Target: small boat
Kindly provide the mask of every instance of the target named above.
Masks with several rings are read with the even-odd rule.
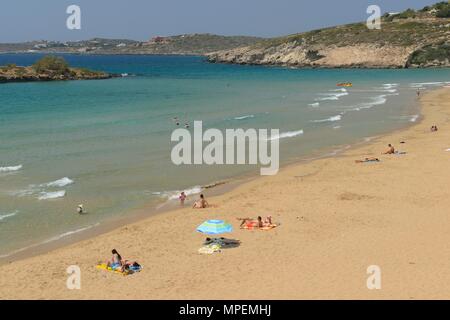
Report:
[[[351,83],[338,83],[337,86],[340,87],[351,87],[354,85]]]

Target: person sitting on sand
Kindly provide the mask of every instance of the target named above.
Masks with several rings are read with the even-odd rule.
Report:
[[[355,160],[355,163],[360,163],[373,162],[377,162],[381,161],[377,158],[372,157],[370,158],[366,158],[363,160]]]
[[[112,252],[112,256],[111,260],[106,263],[109,268],[110,266],[113,270],[115,269],[122,268],[123,266],[122,258],[120,254],[118,253],[116,249],[113,249]]]
[[[390,144],[388,144],[388,148],[387,151],[383,152],[383,154],[394,154],[395,152],[395,148]]]
[[[431,132],[435,132],[439,130],[438,129],[436,125],[433,125],[431,128]]]
[[[193,208],[198,208],[196,209],[203,208],[207,208],[209,205],[207,201],[205,199],[203,194],[200,194],[200,199],[196,201],[195,202],[193,206]]]

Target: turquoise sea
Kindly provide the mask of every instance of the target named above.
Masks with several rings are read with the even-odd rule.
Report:
[[[284,163],[336,153],[349,146],[386,132],[407,126],[420,119],[416,95],[417,89],[426,90],[450,83],[450,69],[402,70],[324,70],[209,64],[201,57],[185,56],[63,55],[71,65],[123,74],[123,77],[105,80],[0,84],[0,259],[27,248],[67,238],[103,224],[110,220],[125,217],[134,209],[150,205],[156,207],[174,199],[180,190],[186,190],[193,198],[202,186],[243,174],[259,174],[259,166],[240,165],[192,166],[175,166],[170,159],[172,131],[178,127],[172,118],[179,117],[181,127],[202,119],[204,128],[269,128],[280,128],[280,161]],[[30,65],[42,56],[36,54],[0,54],[0,64]],[[89,214],[78,215],[75,208],[82,202]],[[335,83],[353,82],[352,88],[338,88]]]

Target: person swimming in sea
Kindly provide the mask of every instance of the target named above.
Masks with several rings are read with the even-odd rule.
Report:
[[[79,214],[83,214],[84,213],[83,204],[79,204],[77,207],[77,211]]]
[[[172,119],[173,123],[174,121],[176,125],[179,126],[180,125],[180,121],[179,121],[178,117],[173,117]]]

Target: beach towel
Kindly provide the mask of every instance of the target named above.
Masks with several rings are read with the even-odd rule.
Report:
[[[199,248],[198,252],[201,254],[212,254],[216,252],[220,252],[221,247],[220,245],[216,243],[211,243],[213,244],[206,245],[200,248]]]
[[[380,160],[365,160],[360,163],[377,163],[382,161]]]
[[[229,239],[225,238],[221,237],[223,238],[213,238],[203,243],[204,245],[217,244],[223,249],[230,248],[232,248],[240,246],[241,242],[240,240],[236,239]]]
[[[407,152],[401,151],[397,151],[393,154],[398,155],[403,155],[407,154]]]
[[[142,270],[142,266],[130,266],[128,270],[122,271],[120,267],[115,267],[115,268],[107,265],[106,263],[103,263],[96,265],[97,270],[98,269],[107,271],[119,274],[126,276],[134,273],[139,272]]]
[[[278,224],[273,224],[264,226],[260,228],[259,228],[255,225],[250,225],[246,224],[242,226],[241,229],[252,230],[258,229],[261,230],[267,231],[272,229],[278,226]]]

